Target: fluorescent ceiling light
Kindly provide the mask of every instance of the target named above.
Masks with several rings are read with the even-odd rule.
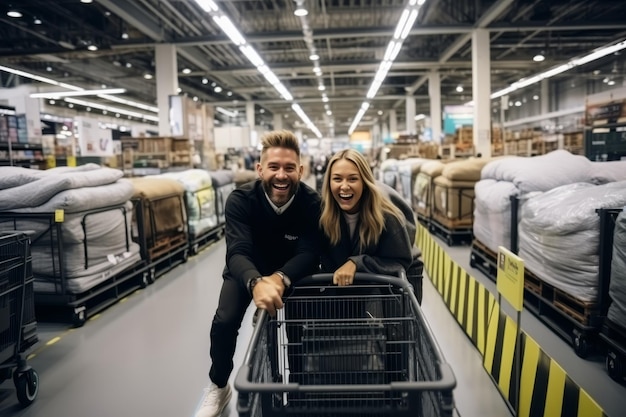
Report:
[[[513,92],[517,90],[537,83],[544,79],[547,79],[576,67],[596,60],[624,49],[626,49],[626,39],[625,39],[617,43],[606,47],[600,48],[588,54],[581,57],[574,58],[564,64],[559,65],[541,73],[521,79],[513,83],[508,87],[491,94],[491,98],[497,98]]]
[[[194,0],[203,10],[211,15],[213,20],[237,47],[238,46],[243,55],[247,58],[286,101],[293,101],[293,97],[287,89],[265,63],[253,47],[248,44],[246,40],[233,24],[231,20],[222,12],[214,1],[208,0]],[[315,126],[311,124],[310,129],[319,131]],[[300,108],[301,113],[306,116]],[[233,94],[229,92],[229,96]]]
[[[95,95],[104,94],[121,94],[127,91],[122,88],[115,88],[113,89],[102,89],[90,90],[68,91],[60,91],[40,93],[36,93],[30,94],[30,98],[52,98],[56,99],[64,97],[79,96]]]
[[[348,134],[351,135],[354,131],[370,105],[368,102],[363,102],[349,129]]]
[[[322,135],[318,128],[316,127],[298,104],[294,103],[293,102],[292,107],[292,108],[301,119],[306,125],[318,138],[322,138]]]
[[[220,113],[233,118],[237,116],[237,113],[228,110],[222,107],[218,106],[216,106],[216,111]]]
[[[395,30],[393,36],[388,45],[373,81],[366,95],[366,99],[370,100],[375,97],[394,61],[397,57],[401,49],[403,42],[410,32],[419,12],[419,7],[425,3],[425,0],[410,0],[408,6],[403,10]],[[351,125],[348,133],[351,134],[356,128],[367,110],[369,103],[364,102],[354,119]]]
[[[74,91],[86,91],[83,88],[76,86],[56,81],[49,78],[43,77],[23,71],[3,66],[0,66],[0,71],[3,71],[11,73],[27,78],[36,80],[41,82],[58,86]],[[130,106],[158,113],[158,108],[156,107],[133,101],[120,98],[113,95],[103,94],[98,94],[98,97]]]
[[[127,110],[115,107],[113,107],[94,102],[91,102],[78,99],[70,98],[64,98],[64,101],[74,104],[103,110],[110,112],[118,113],[137,118],[158,122],[159,120],[158,116],[148,115],[137,112]]]

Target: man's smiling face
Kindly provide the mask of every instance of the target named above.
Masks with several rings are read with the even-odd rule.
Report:
[[[276,206],[280,207],[286,203],[296,193],[302,173],[303,168],[300,164],[297,154],[294,150],[280,147],[268,148],[265,154],[261,158],[261,162],[257,164],[257,172],[262,181],[263,187],[270,199]]]

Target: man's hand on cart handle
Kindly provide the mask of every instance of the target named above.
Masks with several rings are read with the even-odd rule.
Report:
[[[356,264],[353,260],[349,260],[336,270],[333,275],[333,284],[340,286],[347,286],[353,283],[356,272]]]
[[[257,308],[267,310],[271,317],[275,317],[277,309],[281,309],[283,306],[282,296],[284,291],[284,286],[281,277],[277,274],[271,274],[273,275],[263,277],[253,288],[253,299]]]

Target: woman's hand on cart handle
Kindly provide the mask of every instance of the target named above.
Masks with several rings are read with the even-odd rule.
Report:
[[[351,285],[354,281],[356,270],[356,264],[353,260],[348,260],[340,267],[334,272],[333,277],[333,284],[340,286],[346,286]]]
[[[283,308],[282,294],[283,296],[284,288],[282,281],[278,276],[273,275],[268,277],[264,277],[253,287],[253,299],[256,307],[265,310],[273,317],[276,315],[276,310]]]

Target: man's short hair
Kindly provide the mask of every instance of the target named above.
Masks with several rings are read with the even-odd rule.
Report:
[[[275,147],[280,147],[293,150],[296,154],[299,160],[300,156],[300,149],[298,139],[292,132],[285,130],[280,130],[276,131],[271,131],[264,134],[261,138],[262,149],[261,154],[265,156],[267,149]]]

